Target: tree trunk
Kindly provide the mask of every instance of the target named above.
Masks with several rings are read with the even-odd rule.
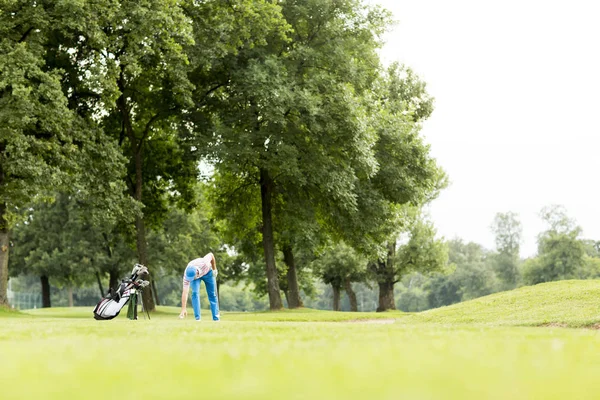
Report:
[[[270,307],[271,310],[279,310],[283,308],[278,280],[275,258],[274,242],[272,222],[272,205],[271,205],[273,189],[273,182],[266,169],[261,169],[260,174],[261,195],[263,224],[262,225],[264,256],[265,256],[266,268],[268,283],[268,291]]]
[[[136,244],[139,263],[147,267],[148,267],[148,258],[147,245],[145,231],[145,222],[142,215],[138,215],[135,220],[136,232]],[[133,147],[137,150],[135,154],[136,179],[135,184],[135,194],[134,198],[139,202],[142,203],[142,156],[141,145],[138,150],[135,142]],[[155,304],[153,296],[152,283],[151,275],[143,278],[150,281],[150,285],[145,288],[142,292],[142,300],[144,303],[144,308],[150,312],[155,310]]]
[[[379,305],[376,312],[380,312],[390,310],[396,310],[394,296],[394,281],[390,282],[379,282]]]
[[[72,286],[70,286],[67,288],[68,294],[68,305],[69,307],[73,307],[74,306],[73,295],[73,290]]]
[[[288,306],[288,308],[292,308],[288,305],[290,304],[289,294],[289,290],[282,290],[284,294],[286,302]]]
[[[96,276],[99,289],[102,297],[105,295],[103,288],[99,271],[96,271]]]
[[[142,216],[137,216],[136,219],[137,243],[138,259],[139,263],[147,267],[148,265],[148,259],[147,246],[145,232],[145,224]],[[144,302],[144,308],[150,312],[155,310],[155,304],[153,296],[152,286],[152,282],[151,273],[143,279],[150,280],[150,285],[145,288],[142,292],[142,299]]]
[[[49,278],[44,275],[40,277],[41,282],[42,296],[42,308],[50,308],[51,306],[50,293],[50,289]]]
[[[340,311],[340,287],[335,285],[332,285],[333,291],[333,311]]]
[[[388,252],[386,260],[380,260],[378,263],[378,273],[379,295],[379,305],[376,312],[381,312],[389,310],[395,310],[394,287],[396,275],[396,271],[394,267],[395,248],[396,244],[394,241],[388,242]]]
[[[118,288],[120,281],[119,275],[118,274],[118,270],[115,268],[114,270],[110,270],[109,273],[109,289],[111,288],[116,291]]]
[[[130,192],[133,198],[142,205],[143,161],[143,142],[137,139],[135,134],[127,105],[126,99],[123,94],[118,99],[117,103],[122,115],[124,128],[129,140],[131,152],[134,158],[135,168],[135,181],[131,183]],[[139,263],[148,267],[148,260],[147,245],[145,231],[145,223],[142,215],[137,215],[135,219],[136,235],[136,245]],[[151,284],[142,291],[142,300],[147,311],[155,311],[155,305],[152,292],[152,286]],[[122,94],[124,90],[123,73],[121,73],[118,84]],[[151,275],[146,278],[152,284]],[[122,71],[125,65],[121,65]]]
[[[286,293],[286,295],[288,302],[288,307],[291,309],[303,307],[303,303],[300,294],[297,276],[297,272],[293,255],[293,251],[291,246],[287,245],[283,248],[284,261],[288,268],[287,274],[288,290]]]
[[[353,289],[350,280],[346,280],[345,283],[345,290],[347,294],[350,304],[351,310],[352,312],[356,312],[358,311],[356,294]]]
[[[156,305],[158,306],[160,305],[159,296],[158,298],[158,293],[155,282],[157,282],[153,279],[151,282],[152,286],[152,292],[153,292]]]
[[[6,205],[3,201],[0,205],[0,306],[8,306],[8,265],[10,241],[10,236],[8,228],[8,224],[5,218],[6,210]],[[0,168],[0,188],[3,180],[3,174]]]

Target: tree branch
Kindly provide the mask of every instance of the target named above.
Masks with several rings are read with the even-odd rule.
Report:
[[[22,36],[19,41],[19,43],[21,43],[25,41],[30,34],[34,29],[34,27],[30,27]]]
[[[226,85],[229,81],[229,79],[228,78],[227,82],[222,82],[211,88],[205,93],[203,94],[201,98],[196,105],[198,107],[203,104],[208,95],[220,88]]]
[[[156,114],[147,122],[143,132],[142,135],[141,139],[139,139],[138,145],[136,151],[138,151],[139,152],[141,148],[144,141],[149,133],[151,127],[154,122],[158,120],[161,116],[167,116],[178,109],[177,105],[165,111],[161,111]]]
[[[131,196],[134,196],[135,194],[135,184],[132,179],[131,176],[127,175],[126,177],[128,181],[129,185],[129,188]]]

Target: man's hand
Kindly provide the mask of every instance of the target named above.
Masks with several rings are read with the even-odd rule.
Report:
[[[216,268],[215,270],[214,268],[213,273],[214,278],[216,278],[218,274],[218,270]]]
[[[180,314],[179,317],[181,319],[185,318],[187,315],[187,310],[185,309],[183,309]]]

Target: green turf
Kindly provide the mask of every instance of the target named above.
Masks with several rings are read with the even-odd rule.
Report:
[[[277,312],[260,312],[256,313],[234,312],[222,312],[223,319],[229,321],[252,321],[293,322],[327,322],[360,320],[379,319],[385,320],[388,319],[400,318],[408,314],[396,311],[392,311],[384,313],[360,312],[359,313],[324,311],[309,309],[299,309],[297,310],[284,310]],[[70,318],[81,319],[93,317],[93,307],[75,307],[71,308],[61,307],[60,308],[38,309],[21,311],[21,313],[30,316],[50,318]],[[156,311],[150,315],[150,319],[176,319],[180,312],[180,307],[172,307],[158,306]],[[209,320],[211,319],[211,315],[208,309],[202,311],[202,318]],[[126,307],[117,318],[121,319],[126,319]],[[188,309],[188,315],[187,319],[193,319],[193,312],[190,306]],[[138,308],[138,319],[144,319],[145,315],[141,313],[141,308]]]
[[[163,307],[148,320],[130,321],[125,318],[109,321],[93,321],[89,308],[36,310],[19,313],[0,311],[0,399],[106,399],[121,397],[137,399],[197,398],[220,399],[476,399],[593,399],[598,397],[600,365],[600,332],[593,329],[566,329],[555,327],[520,327],[507,325],[552,325],[589,326],[596,322],[600,291],[599,281],[571,281],[525,288],[419,314],[387,313],[338,313],[304,310],[269,313],[224,313],[222,322],[210,321],[208,310],[204,311],[202,322],[177,319],[177,308]]]
[[[24,317],[27,316],[17,310],[15,310],[2,306],[0,306],[0,318],[19,317]]]
[[[600,280],[573,281],[575,280],[541,284],[533,286],[524,287],[511,291],[494,294],[466,302],[427,311],[410,316],[406,321],[410,323],[420,322],[442,324],[472,324],[496,326],[539,326],[550,325],[566,327],[593,327],[600,324]]]

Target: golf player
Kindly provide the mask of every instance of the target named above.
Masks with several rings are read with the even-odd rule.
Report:
[[[182,309],[179,317],[184,319],[187,315],[187,301],[190,285],[192,289],[192,303],[195,319],[200,321],[201,317],[200,312],[200,300],[199,296],[200,288],[200,282],[204,281],[207,293],[213,320],[220,321],[216,284],[216,277],[218,272],[216,266],[216,261],[213,253],[209,253],[203,257],[195,259],[189,262],[185,270],[183,278],[183,286],[181,304],[182,302]]]

